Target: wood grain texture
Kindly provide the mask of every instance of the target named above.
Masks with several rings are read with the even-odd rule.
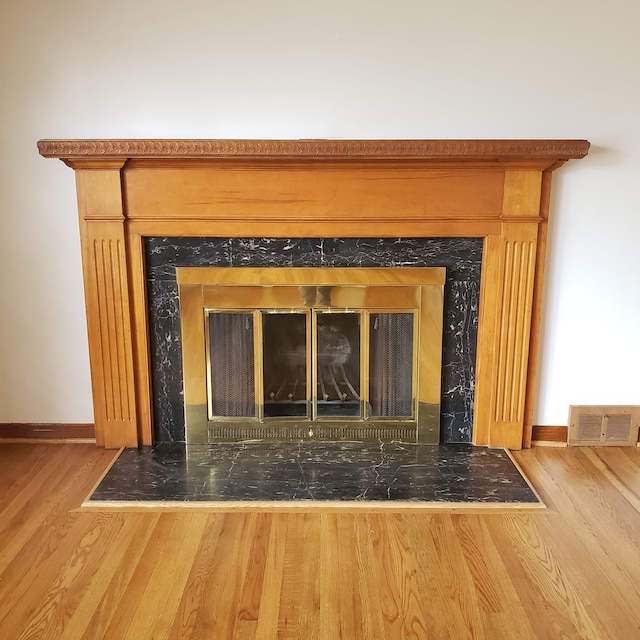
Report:
[[[339,225],[350,219],[363,219],[371,223],[387,220],[391,211],[396,219],[410,222],[436,216],[441,219],[485,220],[490,217],[499,215],[502,203],[503,173],[494,170],[436,169],[404,169],[400,180],[396,168],[328,168],[316,167],[287,171],[280,168],[226,168],[213,173],[210,168],[162,169],[157,168],[124,170],[127,199],[127,217],[132,220],[156,220],[175,219],[177,212],[184,220],[257,221],[277,223],[283,219],[313,222],[331,221]]]
[[[640,534],[640,450],[636,448],[535,448],[513,454],[549,507],[541,512],[494,511],[489,514],[459,513],[364,513],[360,512],[220,513],[205,509],[165,512],[87,512],[77,508],[116,453],[85,444],[53,445],[0,443],[0,637],[14,639],[193,638],[389,639],[401,638],[502,639],[578,638],[588,640],[637,638],[640,625],[640,565],[636,560]]]

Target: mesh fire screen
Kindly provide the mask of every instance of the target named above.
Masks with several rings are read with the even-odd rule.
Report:
[[[254,336],[253,315],[249,313],[208,313],[209,341],[210,415],[230,417],[254,417],[256,413],[254,374]]]
[[[411,416],[413,412],[412,390],[413,386],[414,315],[410,313],[371,313],[370,318],[370,394],[371,416],[376,417],[394,417]]]

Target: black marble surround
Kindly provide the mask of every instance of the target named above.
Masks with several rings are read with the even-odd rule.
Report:
[[[86,503],[95,505],[105,501],[144,505],[150,503],[228,503],[266,501],[276,506],[278,502],[303,502],[310,503],[337,502],[373,503],[389,507],[396,503],[463,503],[467,506],[515,503],[519,506],[544,507],[505,451],[463,444],[426,445],[422,444],[339,442],[253,442],[217,443],[213,445],[186,445],[178,443],[159,443],[152,447],[124,450]]]
[[[442,266],[448,268],[445,287],[441,418],[441,443],[471,442],[472,431],[479,293],[483,241],[479,238],[315,239],[150,237],[145,239],[147,290],[150,324],[151,359],[154,411],[154,434],[156,442],[185,442],[184,426],[179,302],[175,268],[185,266],[362,267],[419,267]]]

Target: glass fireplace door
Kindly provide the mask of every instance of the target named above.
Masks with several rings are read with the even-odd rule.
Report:
[[[210,269],[190,268],[179,274],[185,391],[185,419],[188,443],[235,439],[387,439],[415,441],[427,432],[438,437],[442,322],[443,269],[339,269],[333,270],[273,269],[293,278],[308,277],[310,271],[346,278],[346,283],[329,286],[320,274],[320,285],[306,279],[299,283],[253,284],[206,282],[208,272],[216,277],[246,271],[242,269]],[[405,283],[407,277],[425,280],[425,270],[436,284]],[[196,285],[191,281],[195,276],[205,282]],[[364,273],[372,282],[359,282]]]

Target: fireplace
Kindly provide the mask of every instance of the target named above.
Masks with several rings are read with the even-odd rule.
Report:
[[[529,445],[530,435],[549,198],[552,172],[569,159],[584,157],[590,144],[585,141],[374,141],[52,140],[38,142],[41,155],[61,158],[76,171],[97,443],[102,446],[117,447],[152,443],[157,434],[159,396],[176,391],[152,384],[153,328],[149,308],[148,249],[156,238],[220,240],[273,239],[381,240],[393,244],[394,239],[479,241],[482,247],[471,442],[475,444],[516,448]],[[345,326],[323,326],[333,305],[322,305],[324,283],[305,285],[313,289],[318,306],[299,304],[309,345],[323,331],[346,332],[348,304],[340,306]],[[359,401],[363,429],[372,416],[362,396],[372,392],[361,384],[372,373],[361,366],[359,389],[352,383],[353,370],[346,375]],[[307,362],[306,418],[318,418],[319,407],[312,404],[320,374]],[[366,324],[377,311],[358,308],[362,347]],[[421,414],[383,416],[403,422]],[[269,322],[260,317],[259,331],[270,333]],[[419,409],[419,393],[409,401]],[[317,347],[309,362],[322,357]],[[214,417],[207,398],[207,417]],[[266,412],[263,396],[258,412]]]

